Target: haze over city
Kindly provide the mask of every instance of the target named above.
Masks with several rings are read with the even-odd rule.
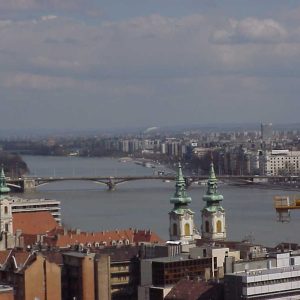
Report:
[[[64,128],[83,129],[169,126],[187,124],[259,122],[263,120],[275,123],[297,122],[300,105],[298,98],[300,90],[299,78],[300,38],[299,3],[295,1],[264,0],[240,1],[235,0],[217,1],[170,0],[152,1],[56,0],[39,1],[35,0],[13,1],[0,0],[0,36],[1,40],[0,59],[1,66],[0,75],[0,123],[2,129]]]

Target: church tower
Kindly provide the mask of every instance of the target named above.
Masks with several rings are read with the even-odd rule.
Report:
[[[217,188],[217,179],[215,175],[213,161],[210,165],[209,178],[207,184],[207,192],[203,197],[203,201],[205,201],[206,205],[202,211],[202,237],[211,240],[222,240],[226,239],[225,213],[224,209],[220,203],[223,199],[222,195],[218,193]]]
[[[180,163],[178,163],[178,168],[177,172],[175,188],[176,188],[174,196],[170,200],[171,204],[175,204],[173,210],[169,213],[170,227],[169,226],[170,240],[173,241],[186,241],[186,242],[194,240],[194,212],[188,208],[188,204],[192,201],[191,197],[188,197],[186,191],[186,186],[184,178],[182,172],[182,168]]]

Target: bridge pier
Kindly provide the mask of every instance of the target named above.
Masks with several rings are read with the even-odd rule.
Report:
[[[24,178],[23,185],[23,191],[25,192],[32,191],[36,189],[36,181],[37,180],[33,179]]]
[[[114,191],[116,188],[116,183],[111,179],[107,182],[108,190],[110,191]]]

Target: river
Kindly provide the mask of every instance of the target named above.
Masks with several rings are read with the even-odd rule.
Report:
[[[63,224],[70,228],[78,228],[89,231],[99,231],[113,229],[129,228],[150,229],[154,231],[163,238],[168,239],[168,213],[172,207],[169,201],[174,192],[174,182],[150,181],[144,181],[128,182],[118,185],[115,191],[110,192],[105,185],[84,181],[70,181],[56,182],[41,186],[36,191],[20,195],[29,198],[48,198],[60,200]],[[270,246],[273,246],[280,242],[300,242],[300,238],[296,228],[300,223],[300,212],[292,211],[290,223],[280,223],[276,221],[276,213],[273,207],[273,195],[279,195],[296,194],[291,191],[261,189],[253,187],[239,187],[228,185],[219,185],[219,191],[224,197],[223,206],[226,211],[227,233],[229,240],[241,240],[250,234],[255,242]],[[32,175],[41,176],[92,176],[97,175],[106,176],[129,175],[153,175],[153,169],[144,167],[131,162],[124,163],[112,158],[47,157],[36,156],[23,156],[23,160],[27,163]],[[200,229],[201,219],[201,210],[204,205],[202,197],[205,192],[205,186],[194,185],[187,190],[192,199],[191,209],[195,212],[195,225]]]

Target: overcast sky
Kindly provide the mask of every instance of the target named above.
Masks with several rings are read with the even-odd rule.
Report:
[[[259,122],[263,121],[277,123],[298,122],[300,109],[300,1],[281,0],[0,0],[0,129],[36,128],[73,129],[141,127],[203,123]]]

